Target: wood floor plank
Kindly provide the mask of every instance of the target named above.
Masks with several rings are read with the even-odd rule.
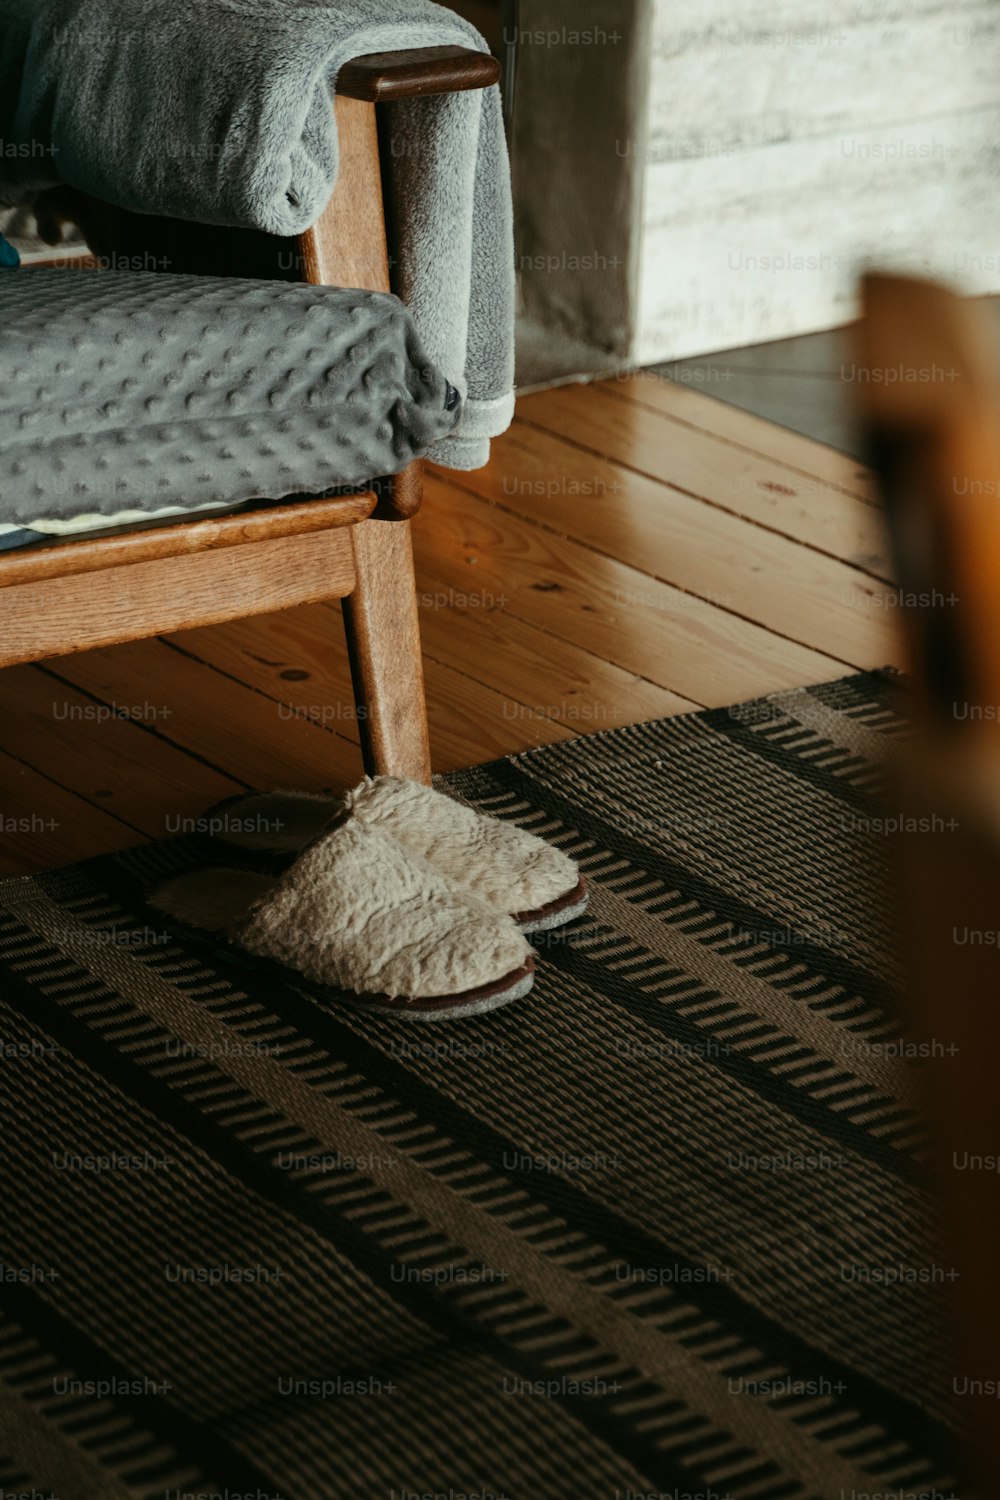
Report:
[[[463,592],[485,589],[509,594],[506,611],[562,639],[573,640],[624,669],[700,703],[718,707],[763,692],[819,681],[842,672],[843,665],[828,656],[787,640],[575,542],[560,539],[498,507],[429,476],[426,505],[434,520],[420,544],[433,550]]]
[[[587,388],[585,403],[576,388],[564,387],[531,395],[518,403],[519,420],[549,431],[586,452],[600,456],[826,552],[886,579],[891,576],[882,521],[876,509],[817,478],[802,475],[770,458],[734,446],[709,433],[676,422],[645,405],[620,399],[598,384]]]
[[[297,610],[180,634],[170,639],[182,649],[208,660],[283,706],[279,713],[330,726],[357,743],[358,729],[345,647],[330,650],[330,636],[342,631],[337,605],[316,605]],[[425,673],[434,772],[463,768],[488,758],[543,744],[565,736],[550,725],[538,723],[495,682],[488,685],[475,677],[475,660],[464,650],[445,653],[450,660],[439,660],[425,642]],[[353,782],[361,776],[360,750],[355,750]]]
[[[333,731],[305,719],[279,715],[277,704],[160,640],[130,643],[63,659],[59,670],[69,680],[100,699],[126,701],[138,696],[155,681],[158,700],[170,706],[171,715],[162,732],[171,741],[248,786],[265,788],[292,787],[313,791],[350,785],[359,778],[356,747]]]
[[[462,592],[454,586],[453,567],[443,566],[440,551],[433,545],[434,517],[430,511],[425,526],[414,526],[424,656],[470,675],[488,674],[490,683],[507,697],[504,715],[528,725],[532,717],[550,717],[579,733],[691,711],[697,707],[693,701],[618,667],[573,641],[560,639],[504,609],[507,593]]]
[[[508,753],[533,747],[531,720],[541,712],[579,733],[693,710],[699,705],[619,668],[572,642],[562,641],[492,605],[506,595],[462,594],[450,573],[435,567],[435,551],[422,545],[423,532],[435,524],[429,512],[425,527],[415,524],[418,594],[429,703],[436,704],[452,680],[437,672],[438,665],[487,683],[507,701],[500,708],[501,719],[511,727],[504,739]],[[272,616],[265,616],[170,637],[171,641],[299,712],[336,726],[347,738],[357,741],[354,701],[345,651],[329,651],[326,641],[330,622],[324,612],[340,614],[337,605],[314,605]]]
[[[644,474],[620,463],[611,466],[639,480],[669,488],[825,554],[884,581],[892,577],[886,522],[881,511],[823,482],[775,466],[771,460],[748,454],[751,467],[735,471],[731,456],[717,438],[709,437],[705,443],[705,459],[699,472],[695,470],[689,453],[686,478],[701,482],[697,490]],[[485,472],[492,475],[500,468],[506,493],[518,492],[517,459],[503,445],[527,444],[532,433],[556,437],[575,452],[576,493],[614,496],[620,493],[621,473],[604,474],[601,467],[611,462],[577,447],[554,430],[518,421],[499,442],[494,461]],[[533,490],[524,489],[525,495],[546,496],[560,491],[561,470],[542,479],[535,475]],[[672,454],[664,460],[670,470],[676,466]],[[683,430],[679,439],[670,434],[671,441],[684,441]],[[567,477],[566,489],[575,492]]]
[[[0,878],[17,877],[84,859],[99,853],[126,848],[142,840],[135,830],[0,750]]]
[[[351,744],[351,765],[359,766],[360,739],[340,607],[317,603],[291,610],[178,633],[164,638],[169,644],[253,689],[284,709],[278,716],[282,723],[292,716],[326,727]]]
[[[872,472],[852,457],[804,435],[767,420],[704,391],[646,370],[597,383],[596,388],[620,399],[626,399],[651,408],[675,421],[712,435],[732,445],[758,453],[808,477],[853,494],[871,506],[879,507],[876,485]]]
[[[498,452],[488,467],[454,480],[528,521],[595,548],[598,552],[706,599],[789,638],[830,653],[856,667],[871,667],[897,661],[899,650],[889,614],[886,585],[833,558],[642,475],[587,454],[549,432],[520,426],[498,443]]]
[[[168,818],[192,814],[239,789],[238,782],[196,760],[146,728],[160,731],[169,724],[174,710],[147,680],[142,696],[118,696],[107,702],[94,702],[57,675],[61,663],[57,660],[46,670],[32,666],[11,667],[0,673],[0,721],[5,724],[4,749],[53,781],[132,827],[136,842],[142,834],[160,838],[169,833]]]
[[[427,664],[427,702],[433,770],[435,774],[461,769],[522,750],[571,738],[579,731],[546,717],[527,713],[519,705],[475,678],[431,660]]]

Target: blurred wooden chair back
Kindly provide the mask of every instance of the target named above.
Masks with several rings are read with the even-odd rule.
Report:
[[[899,833],[896,850],[901,930],[914,1029],[924,1044],[927,1097],[939,1149],[937,1175],[943,1199],[946,1255],[959,1274],[954,1283],[958,1344],[949,1380],[970,1433],[970,1464],[983,1497],[997,1493],[1000,1476],[1000,1092],[1000,380],[986,310],[935,283],[873,274],[865,280],[860,356],[862,413],[886,501],[894,547],[906,656],[913,683],[914,737],[904,753],[894,790],[910,831]]]

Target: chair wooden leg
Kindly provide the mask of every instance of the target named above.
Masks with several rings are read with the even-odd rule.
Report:
[[[342,601],[366,772],[372,775],[390,774],[430,783],[431,771],[410,522],[370,520],[351,528],[355,554],[356,586],[352,594]]]

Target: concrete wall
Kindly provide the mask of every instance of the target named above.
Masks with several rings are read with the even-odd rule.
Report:
[[[853,317],[856,270],[870,259],[941,274],[974,292],[1000,291],[1000,2],[994,0],[699,0],[653,0],[651,76],[634,359],[645,364],[834,326]]]

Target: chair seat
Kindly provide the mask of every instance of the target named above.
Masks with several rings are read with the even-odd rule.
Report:
[[[389,294],[272,282],[121,271],[38,270],[9,271],[0,275],[0,444],[5,482],[0,493],[0,530],[66,535],[132,519],[368,485],[373,478],[398,472],[454,428],[459,416],[459,394],[425,356],[405,306]]]

